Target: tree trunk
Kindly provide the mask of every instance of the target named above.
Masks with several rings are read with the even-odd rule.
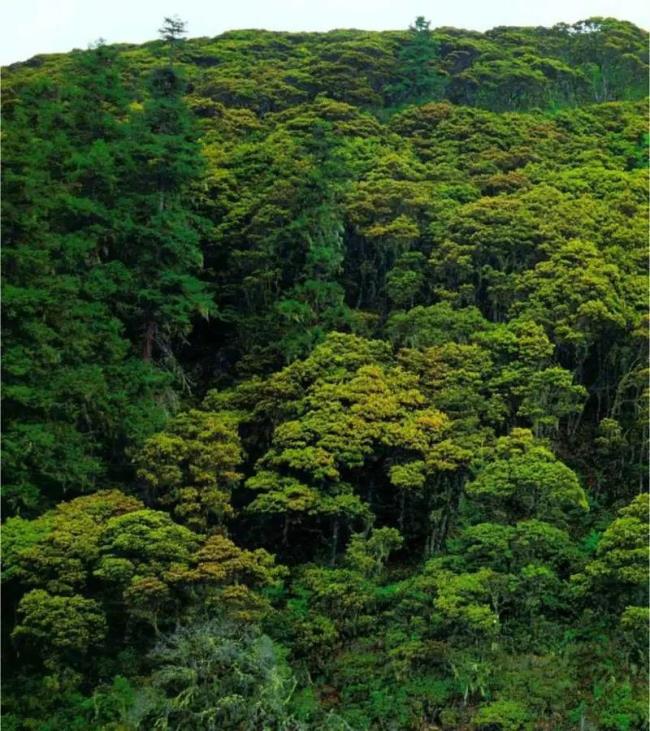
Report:
[[[339,521],[337,517],[334,522],[332,532],[332,551],[330,563],[331,566],[334,566],[336,559],[338,545],[339,529]]]
[[[400,498],[400,511],[398,521],[399,530],[403,535],[404,528],[405,514],[406,498],[406,494],[404,489],[402,488]]]
[[[156,323],[153,321],[149,321],[146,326],[143,342],[142,357],[144,361],[149,362],[152,358],[154,341],[156,332]]]
[[[368,483],[368,502],[370,509],[374,512],[375,484],[372,472],[370,472]]]
[[[282,545],[286,547],[288,546],[288,535],[290,524],[290,520],[288,515],[285,515],[284,525],[283,526],[282,541]]]
[[[433,549],[432,547],[434,543],[435,539],[435,529],[432,529],[428,535],[425,543],[424,558],[425,561],[429,559],[433,554]]]

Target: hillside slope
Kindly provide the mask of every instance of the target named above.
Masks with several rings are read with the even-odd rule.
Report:
[[[139,46],[108,46],[33,59],[3,70],[3,386],[4,723],[7,729],[590,729],[626,731],[646,727],[647,649],[647,34],[629,23],[604,18],[550,28],[497,28],[484,34],[430,26],[420,18],[408,32],[233,33],[182,41],[182,28],[167,24],[167,38]]]

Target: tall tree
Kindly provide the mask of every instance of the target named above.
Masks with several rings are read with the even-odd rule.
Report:
[[[388,88],[389,97],[396,103],[433,101],[442,97],[445,86],[445,77],[436,66],[439,53],[438,45],[430,29],[430,21],[419,15],[415,20],[413,25],[409,26],[408,37],[399,54],[399,71],[400,81]]]
[[[205,284],[198,277],[204,261],[199,240],[206,224],[191,208],[191,186],[201,173],[203,162],[193,124],[183,97],[185,85],[178,71],[169,66],[154,69],[148,80],[148,95],[141,108],[132,112],[126,144],[129,185],[121,204],[124,208],[118,225],[116,255],[130,270],[124,318],[132,338],[140,338],[142,359],[149,361],[156,357],[174,362],[174,346],[190,331],[195,315],[206,317],[213,312],[212,299]]]

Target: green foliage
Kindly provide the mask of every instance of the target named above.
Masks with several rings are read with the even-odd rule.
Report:
[[[420,16],[407,31],[303,33],[232,31],[215,38],[187,39],[183,21],[165,17],[158,41],[38,57],[3,70],[3,305],[3,586],[4,724],[8,729],[132,731],[150,729],[510,730],[582,728],[627,731],[647,726],[648,573],[647,206],[647,33],[625,21],[601,17],[547,28],[496,28],[484,33],[432,27]]]
[[[409,27],[409,36],[406,42],[401,48],[398,59],[398,81],[391,85],[387,90],[389,98],[396,106],[406,100],[420,103],[441,97],[444,91],[445,83],[445,76],[435,67],[439,54],[439,44],[434,38],[430,29],[430,22],[420,15],[415,21],[414,25]]]
[[[650,514],[647,493],[637,496],[629,505],[621,509],[616,517],[603,533],[596,547],[594,558],[585,567],[585,574],[576,576],[576,581],[580,587],[594,593],[595,600],[606,587],[608,608],[626,607],[627,621],[630,622],[633,616],[629,610],[634,610],[630,605],[646,606],[648,601],[648,583],[650,579],[648,572],[650,553],[648,543]]]
[[[473,718],[474,727],[478,729],[489,728],[497,728],[501,731],[522,731],[531,727],[528,715],[524,707],[515,702],[504,700],[498,700],[487,704],[479,709]]]
[[[377,576],[383,569],[386,561],[392,552],[401,548],[404,541],[399,532],[394,528],[382,528],[373,530],[370,538],[359,534],[352,535],[346,550],[346,560],[352,567],[361,573],[370,577]]]
[[[97,603],[79,596],[53,596],[42,590],[36,589],[25,594],[18,605],[19,621],[11,636],[19,643],[28,643],[37,648],[44,658],[46,665],[52,665],[56,661],[63,662],[66,652],[70,652],[86,655],[90,649],[102,643],[106,634],[106,621]]]
[[[275,567],[272,556],[262,550],[244,551],[222,535],[206,538],[172,521],[168,514],[144,508],[140,502],[115,490],[62,503],[53,511],[31,522],[16,518],[9,522],[6,578],[10,583],[12,595],[18,597],[18,621],[12,635],[16,642],[28,641],[31,652],[48,664],[61,653],[74,668],[82,661],[90,646],[101,643],[110,629],[114,653],[126,639],[124,621],[150,627],[156,635],[176,617],[193,610],[188,597],[201,593],[205,605],[216,604],[238,616],[251,616],[264,610],[267,604],[255,594],[254,589],[276,584],[283,574],[281,567]]]
[[[496,445],[497,458],[482,468],[475,479],[466,486],[466,494],[479,503],[483,514],[497,519],[506,520],[514,516],[521,519],[534,518],[562,523],[565,512],[587,511],[588,507],[587,498],[574,472],[561,462],[544,446],[536,445],[529,432],[525,430],[516,430],[508,437],[501,438]]]
[[[151,437],[145,443],[136,460],[138,465],[137,476],[144,481],[147,494],[158,505],[172,509],[180,521],[197,530],[204,530],[211,524],[223,525],[224,519],[232,515],[233,511],[230,502],[230,492],[242,476],[236,471],[242,459],[242,455],[235,414],[206,412],[194,410],[179,415],[170,422],[165,431]]]
[[[152,709],[142,715],[141,727],[170,726],[177,729],[232,729],[251,730],[261,728],[278,730],[296,728],[286,708],[296,684],[280,652],[269,638],[259,633],[254,626],[242,625],[216,618],[203,622],[179,627],[174,633],[162,639],[149,654],[152,667],[150,683],[157,692]]]
[[[10,342],[5,361],[5,496],[12,509],[41,509],[60,497],[92,490],[107,471],[125,477],[124,443],[136,443],[163,424],[169,375],[150,364],[156,341],[169,367],[173,339],[190,331],[192,312],[209,313],[211,305],[202,283],[194,276],[203,262],[198,243],[198,218],[187,208],[187,186],[200,170],[201,157],[181,95],[183,87],[172,72],[156,71],[143,105],[129,104],[129,93],[122,80],[124,65],[115,50],[102,47],[71,57],[70,79],[58,87],[46,78],[26,88],[27,109],[19,102],[8,107],[8,154],[4,301],[6,330]]]

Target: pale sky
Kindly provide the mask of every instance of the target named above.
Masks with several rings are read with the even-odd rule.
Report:
[[[189,36],[215,36],[227,30],[249,28],[295,31],[324,31],[336,28],[352,28],[382,30],[406,28],[416,16],[423,15],[432,22],[432,27],[451,26],[482,31],[500,25],[552,25],[558,22],[572,22],[594,16],[607,16],[631,21],[646,29],[650,27],[650,3],[645,0],[453,0],[444,2],[428,0],[16,0],[0,0],[0,65],[28,59],[38,53],[62,52],[84,47],[101,37],[109,43],[122,42],[138,43],[155,38],[163,16],[177,14],[188,23]]]

